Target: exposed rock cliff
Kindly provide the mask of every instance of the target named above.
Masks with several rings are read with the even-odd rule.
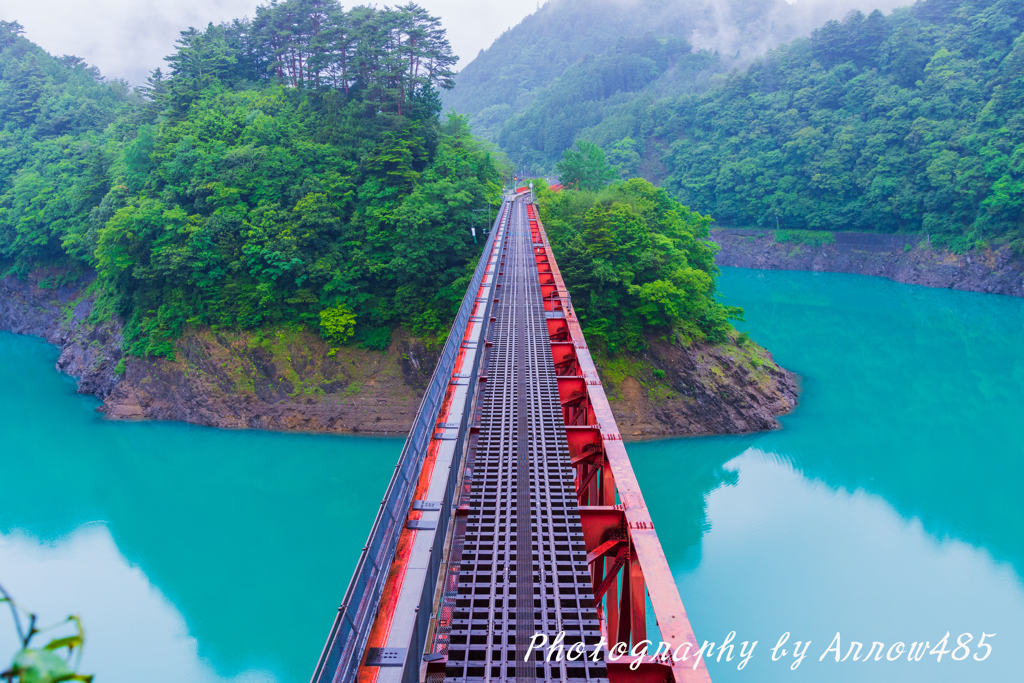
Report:
[[[175,359],[123,357],[120,321],[93,313],[93,299],[88,290],[94,276],[86,274],[70,282],[60,273],[37,271],[25,280],[10,277],[0,281],[0,329],[41,336],[62,349],[56,368],[79,379],[79,393],[96,395],[105,402],[100,409],[111,418],[176,420],[217,427],[401,435],[408,431],[437,360],[437,354],[402,330],[397,330],[387,352],[342,347],[333,357],[326,343],[309,331],[284,328],[253,332],[192,328],[176,343]],[[794,377],[774,364],[769,353],[753,344],[697,345],[684,349],[652,338],[650,351],[642,357],[597,358],[620,429],[626,438],[747,432],[775,428],[777,416],[790,411],[797,401]]]
[[[921,235],[891,235],[872,233],[822,233],[822,237],[831,235],[831,243],[816,245],[776,241],[775,231],[741,230],[719,228],[712,231],[712,239],[722,247],[715,261],[721,266],[768,269],[822,271],[863,274],[883,277],[903,283],[1024,297],[1024,259],[1015,256],[1009,248],[974,250],[962,255],[931,247]]]
[[[780,425],[776,418],[791,411],[796,406],[798,390],[796,376],[778,366],[769,352],[750,341],[739,342],[735,339],[721,345],[699,344],[682,347],[652,337],[647,353],[638,357],[622,355],[611,358],[597,358],[600,373],[621,433],[627,440],[684,435],[733,434],[775,429]]]
[[[118,384],[117,365],[121,358],[121,326],[115,319],[93,323],[89,321],[93,308],[93,299],[86,293],[94,275],[84,275],[68,282],[63,273],[40,270],[33,272],[26,280],[10,277],[0,280],[0,329],[18,333],[39,336],[60,347],[62,351],[57,363],[58,369],[79,379],[79,392],[106,399]]]

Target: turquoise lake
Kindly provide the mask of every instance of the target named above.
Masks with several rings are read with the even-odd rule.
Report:
[[[801,404],[776,433],[632,443],[628,448],[698,639],[719,642],[735,631],[734,659],[709,662],[713,681],[979,682],[1008,683],[1024,680],[1024,300],[908,286],[862,276],[726,269],[720,283],[728,303],[746,308],[746,322],[737,324],[802,379]],[[57,350],[38,339],[0,334],[0,582],[46,624],[80,613],[88,634],[82,669],[101,683],[184,681],[304,682],[308,680],[399,453],[401,440],[223,431],[173,423],[110,423],[93,411],[99,402],[76,394],[74,382],[54,370]],[[843,656],[852,640],[864,643],[861,660],[876,640],[890,653],[896,642],[939,641],[947,631],[952,651],[960,634],[972,633],[969,656],[875,661],[818,661],[839,631]],[[0,613],[0,665],[15,651],[14,630],[6,613]],[[747,667],[738,670],[740,644],[758,641]],[[810,640],[805,657],[794,671],[793,645]],[[771,650],[787,631],[786,655],[773,662]],[[984,632],[993,649],[983,662],[976,644]]]

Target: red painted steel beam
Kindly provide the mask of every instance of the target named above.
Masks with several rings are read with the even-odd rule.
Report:
[[[535,207],[531,205],[527,208],[535,243],[535,253],[542,279],[549,269],[555,286],[541,284],[545,295],[545,311],[564,311],[565,318],[547,320],[556,365],[573,366],[573,376],[583,376],[589,406],[587,426],[566,426],[571,459],[577,467],[577,493],[581,501],[605,502],[601,505],[582,505],[580,511],[586,547],[594,554],[616,540],[614,557],[602,551],[590,566],[596,592],[606,596],[605,629],[610,641],[638,643],[646,638],[645,593],[649,595],[662,638],[673,650],[696,652],[700,649],[635,475],[597,371]],[[703,659],[695,669],[687,663],[670,660],[644,664],[634,671],[623,660],[608,663],[611,683],[672,680],[678,683],[711,683]],[[621,592],[612,589],[618,579],[621,583]]]
[[[627,655],[615,662],[607,662],[610,680],[617,681],[627,680],[631,683],[662,683],[673,680],[673,671],[671,666],[666,663],[656,662],[651,662],[645,657],[637,669],[631,669],[633,661],[638,658]]]
[[[587,397],[586,385],[584,379],[580,376],[558,376],[557,382],[560,400],[563,406],[568,404],[577,402]]]
[[[599,425],[585,425],[583,426],[567,426],[566,431],[571,463],[575,464],[599,456],[602,451],[602,435]]]
[[[626,542],[622,539],[611,539],[601,544],[593,551],[588,553],[587,558],[588,564],[592,564],[599,559],[616,551],[621,544]]]
[[[626,518],[621,506],[584,506],[580,508],[580,514],[584,537],[585,547],[598,549],[608,541],[622,541],[627,539]]]
[[[550,318],[546,320],[548,328],[549,336],[553,342],[568,342],[570,333],[565,319],[557,318]]]

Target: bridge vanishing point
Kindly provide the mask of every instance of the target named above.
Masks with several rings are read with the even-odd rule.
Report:
[[[710,683],[699,648],[554,257],[529,192],[523,188],[505,198],[422,403],[314,673],[311,683],[440,683],[444,681],[565,681]],[[658,627],[646,657],[641,654],[648,632],[647,595]],[[660,641],[672,650],[653,657]],[[561,632],[560,650],[536,646],[553,644]],[[678,662],[672,653],[694,655]]]

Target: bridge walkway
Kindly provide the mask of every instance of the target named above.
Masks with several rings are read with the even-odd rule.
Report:
[[[523,200],[514,203],[509,230],[503,239],[497,284],[498,292],[484,362],[487,368],[482,399],[470,443],[441,608],[442,620],[450,615],[450,624],[436,629],[432,651],[448,653],[444,673],[427,678],[432,681],[485,678],[525,680],[599,680],[608,678],[604,662],[583,658],[575,662],[524,661],[534,633],[566,634],[565,647],[583,641],[594,647],[601,639],[558,389],[558,380],[548,332],[548,320],[565,314],[545,309],[527,206]]]
[[[695,653],[699,649],[537,212],[526,193],[506,197],[435,374],[313,678],[313,683],[352,681],[371,683],[466,681],[646,681],[711,682],[703,662],[644,657],[608,653],[608,642],[630,650],[647,640],[647,595],[661,636],[674,652]],[[582,649],[584,657],[547,660],[540,651],[526,658],[533,637],[540,632],[552,639],[564,632],[563,650]]]

